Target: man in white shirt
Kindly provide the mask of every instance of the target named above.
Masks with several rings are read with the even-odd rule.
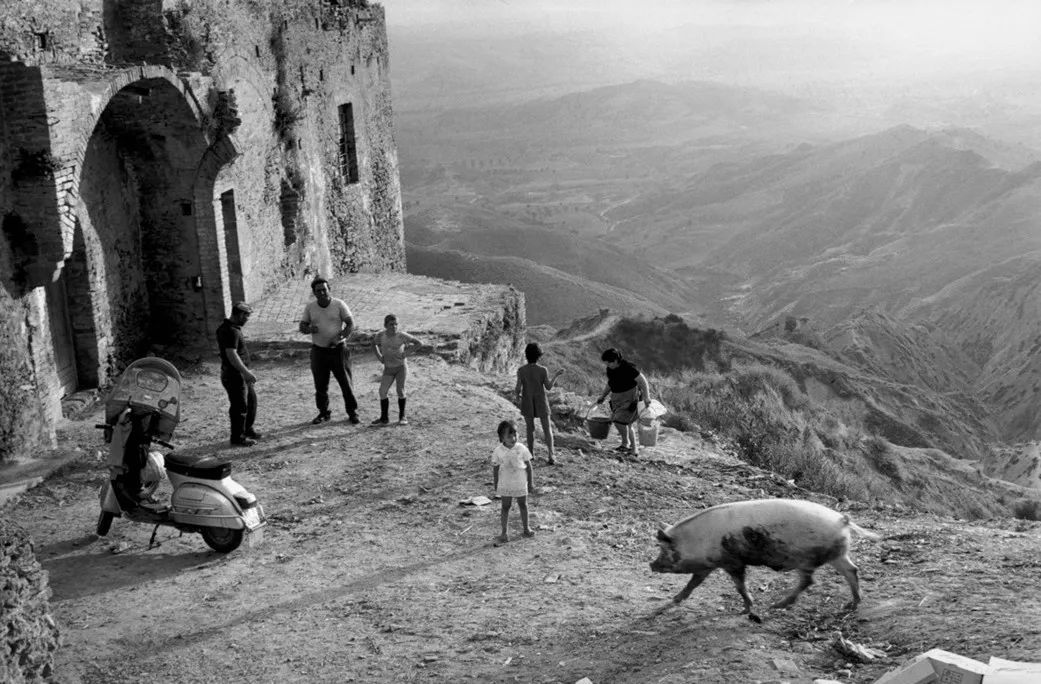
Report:
[[[346,342],[353,330],[353,317],[346,303],[339,299],[331,297],[328,281],[318,276],[312,282],[311,287],[316,300],[306,305],[299,326],[300,333],[311,335],[310,363],[315,389],[315,400],[319,413],[311,422],[319,424],[330,420],[328,388],[330,373],[335,377],[341,389],[350,423],[356,424],[360,422],[357,413],[358,404],[353,393],[351,372],[349,366],[349,353]]]

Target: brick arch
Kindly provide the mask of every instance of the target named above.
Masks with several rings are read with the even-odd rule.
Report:
[[[218,219],[214,190],[216,180],[221,170],[239,155],[239,147],[233,133],[223,135],[207,149],[199,165],[193,188],[193,199],[196,221],[196,231],[200,254],[203,299],[207,331],[212,334],[219,323],[230,310],[232,290],[229,278],[228,254],[222,228],[224,222]]]
[[[139,82],[161,79],[180,92],[192,118],[199,124],[201,133],[204,119],[198,100],[191,88],[170,68],[162,65],[141,65],[105,74],[103,81],[87,80],[82,83],[83,88],[99,95],[88,114],[76,123],[79,130],[73,150],[69,157],[71,164],[67,178],[58,189],[58,209],[64,252],[58,262],[65,261],[72,253],[76,213],[79,201],[79,190],[84,161],[90,141],[103,114],[116,95],[125,88]]]
[[[72,162],[59,177],[57,208],[65,261],[74,251],[72,236],[79,224],[87,253],[89,287],[92,294],[100,381],[116,373],[151,344],[179,344],[196,338],[206,330],[204,298],[193,284],[206,257],[196,242],[196,220],[193,214],[194,171],[212,144],[198,100],[188,85],[167,67],[152,65],[133,67],[92,79],[78,79],[75,85],[92,96],[89,110],[77,112],[81,115],[53,137],[69,139],[71,133],[80,136],[62,150],[62,158]]]

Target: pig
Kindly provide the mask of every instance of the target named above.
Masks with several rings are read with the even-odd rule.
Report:
[[[803,591],[811,585],[813,571],[828,562],[846,579],[852,594],[852,602],[846,606],[854,609],[861,600],[856,566],[849,557],[850,531],[874,541],[881,537],[852,523],[848,516],[814,502],[789,499],[761,499],[717,505],[699,512],[671,526],[663,526],[656,532],[661,553],[649,566],[654,573],[692,573],[690,581],[660,612],[683,601],[717,568],[726,570],[744,602],[743,614],[758,622],[759,618],[752,612],[753,603],[745,586],[745,567],[763,565],[778,571],[797,570],[800,576],[798,584],[788,595],[771,607],[782,608],[792,605]]]

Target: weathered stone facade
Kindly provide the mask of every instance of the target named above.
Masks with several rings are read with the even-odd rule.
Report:
[[[0,681],[13,684],[24,682],[54,682],[53,659],[60,640],[59,630],[51,614],[49,602],[51,594],[46,573],[41,567],[35,556],[32,539],[26,531],[10,522],[0,519],[0,619]]]
[[[0,0],[0,281],[0,460],[49,443],[64,392],[105,385],[150,344],[187,344],[208,340],[234,300],[254,300],[293,275],[405,270],[398,164],[392,129],[386,34],[383,7],[354,0]]]

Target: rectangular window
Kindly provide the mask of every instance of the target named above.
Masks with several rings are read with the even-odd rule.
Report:
[[[339,106],[339,117],[341,133],[339,150],[340,164],[341,171],[348,184],[359,183],[359,178],[356,141],[353,112],[353,107],[350,102]]]
[[[227,273],[230,292],[232,301],[245,301],[239,238],[237,227],[237,216],[234,191],[228,190],[220,195],[220,200],[227,260]]]

